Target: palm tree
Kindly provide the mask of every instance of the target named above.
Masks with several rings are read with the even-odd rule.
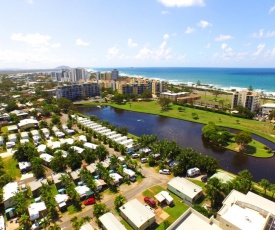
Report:
[[[272,198],[274,198],[275,190],[275,184],[271,184],[269,187],[270,192],[272,192]]]
[[[101,216],[109,211],[109,210],[106,205],[107,204],[100,203],[98,203],[94,205],[93,216],[95,216],[97,219]]]
[[[209,179],[206,186],[205,185],[206,191],[206,193],[211,202],[211,207],[218,208],[221,204],[224,197],[224,194],[222,190],[223,186],[223,183],[217,178],[213,178]]]
[[[29,216],[25,213],[23,213],[20,218],[19,221],[20,230],[21,229],[31,229],[32,223],[30,220]]]
[[[262,179],[259,183],[259,185],[264,189],[264,193],[266,196],[266,191],[270,186],[271,185],[269,181],[265,179]]]
[[[16,192],[12,199],[14,200],[14,205],[17,215],[19,215],[19,216],[25,213],[27,213],[28,205],[28,200],[26,198],[24,193],[20,191],[19,191],[17,192]]]
[[[115,207],[118,211],[119,207],[120,207],[127,202],[126,197],[120,194],[116,196],[114,202]]]
[[[56,224],[55,222],[54,225],[51,226],[47,229],[50,230],[61,230],[61,227]]]

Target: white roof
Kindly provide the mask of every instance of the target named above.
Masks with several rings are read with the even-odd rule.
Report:
[[[94,229],[91,224],[87,222],[88,223],[86,223],[80,227],[80,230],[94,230]]]
[[[126,230],[125,226],[121,224],[119,220],[110,212],[106,213],[100,217],[99,218],[100,221],[104,226],[106,230]]]
[[[34,125],[38,124],[38,121],[34,119],[25,119],[21,120],[18,124],[19,127],[26,126],[24,125],[31,124],[36,124]]]
[[[50,132],[48,128],[42,128],[41,130],[45,135],[45,133],[49,133]]]
[[[123,172],[130,176],[130,177],[135,176],[135,172],[132,170],[131,169],[123,168]]]
[[[199,186],[191,182],[184,178],[176,177],[174,178],[172,178],[168,183],[168,185],[172,186],[174,188],[184,194],[193,199],[198,193],[202,192],[202,188]]]
[[[98,146],[98,145],[91,143],[88,142],[84,143],[83,147],[92,149],[96,149]]]
[[[72,138],[68,138],[66,139],[60,139],[61,144],[68,143],[66,144],[72,145],[74,143],[74,139]]]
[[[191,208],[190,208],[182,215],[171,225],[166,229],[169,230],[183,230],[187,229],[194,230],[221,230],[221,228],[219,226],[219,222],[214,219],[209,219]]]
[[[29,137],[28,132],[21,132],[21,136],[22,138],[25,137]]]
[[[29,139],[21,139],[20,142],[22,144],[29,142]]]
[[[38,146],[37,149],[38,152],[45,152],[47,146],[43,144],[42,144]]]
[[[59,141],[56,141],[52,142],[52,149],[59,148],[60,148],[61,144],[61,142]]]
[[[46,206],[44,202],[40,202],[36,203],[33,203],[29,205],[28,209],[30,217],[31,222],[32,221],[38,219],[40,217],[39,214],[40,211],[46,210]]]
[[[85,193],[91,190],[85,185],[82,186],[79,186],[75,187],[76,192],[80,195],[80,197],[84,196],[85,195],[87,194]]]
[[[29,162],[18,162],[19,168],[21,170],[31,167],[31,163]]]
[[[77,153],[81,154],[84,150],[84,149],[77,146],[71,146],[71,148],[75,150]]]
[[[15,193],[18,192],[18,183],[16,182],[11,182],[7,184],[3,187],[3,201],[5,201],[9,199],[14,196]]]
[[[125,216],[127,216],[130,221],[137,227],[139,228],[141,226],[149,220],[155,217],[155,215],[152,211],[145,207],[141,202],[136,199],[132,199],[134,200],[129,201],[119,208],[121,212],[123,212]]]
[[[35,135],[39,135],[39,131],[37,130],[32,130],[30,131],[33,136]]]
[[[275,108],[275,103],[267,103],[265,104],[264,104],[260,107],[274,108]]]
[[[84,135],[80,135],[78,138],[79,141],[87,142],[87,137]]]
[[[58,204],[61,203],[66,202],[69,198],[70,197],[66,194],[58,194],[54,196],[55,199]]]
[[[47,162],[51,162],[51,161],[53,157],[53,156],[50,155],[46,153],[42,153],[40,156],[40,158]]]
[[[17,138],[16,134],[9,134],[8,137],[10,139],[12,139]]]
[[[110,177],[112,177],[115,182],[116,182],[123,178],[122,176],[117,173],[110,173]]]

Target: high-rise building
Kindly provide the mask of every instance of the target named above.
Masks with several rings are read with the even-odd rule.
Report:
[[[233,109],[240,105],[246,108],[252,112],[256,111],[260,106],[260,94],[256,92],[250,91],[241,91],[239,92],[235,92],[233,95],[231,108]]]
[[[114,69],[111,73],[111,79],[114,80],[118,80],[119,76],[119,71],[116,69]]]

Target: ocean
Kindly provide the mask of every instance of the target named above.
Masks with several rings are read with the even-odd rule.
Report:
[[[194,68],[172,67],[152,67],[148,68],[136,67],[131,67],[129,68],[117,68],[121,76],[138,77],[155,78],[153,79],[165,80],[171,83],[176,84],[185,83],[192,84],[192,83],[196,84],[198,80],[203,84],[212,85],[213,87],[220,88],[226,90],[237,89],[235,90],[247,89],[251,85],[255,91],[263,91],[268,96],[275,96],[275,68]],[[94,70],[104,72],[113,70],[113,68],[91,68]]]

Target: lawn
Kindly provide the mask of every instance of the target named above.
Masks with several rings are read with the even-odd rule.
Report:
[[[124,225],[127,230],[133,230],[133,228],[124,220],[119,221]]]
[[[11,176],[16,179],[20,179],[21,177],[21,173],[18,167],[17,166],[18,162],[11,156],[8,156],[10,157],[3,158],[4,167],[6,172]]]
[[[268,150],[265,149],[266,146],[259,142],[255,140],[254,140],[246,146],[241,152],[242,153],[255,157],[259,157],[264,158],[272,157],[274,155],[273,153],[269,153]],[[238,144],[234,142],[230,142],[228,146],[225,147],[233,151],[240,152],[239,149],[239,145]]]
[[[243,130],[251,132],[263,137],[275,143],[275,132],[274,127],[271,123],[261,122],[253,120],[246,119],[234,117],[230,115],[225,115],[207,111],[201,110],[194,108],[190,108],[177,105],[171,105],[170,109],[166,111],[161,111],[160,107],[156,101],[148,101],[144,102],[134,102],[122,104],[110,103],[105,104],[117,108],[140,112],[160,115],[194,122],[206,124],[210,121],[215,123],[220,126]],[[199,119],[194,120],[192,113],[196,113],[198,118]],[[179,106],[185,109],[182,112],[178,111]],[[87,101],[86,105],[93,104],[93,103]]]

